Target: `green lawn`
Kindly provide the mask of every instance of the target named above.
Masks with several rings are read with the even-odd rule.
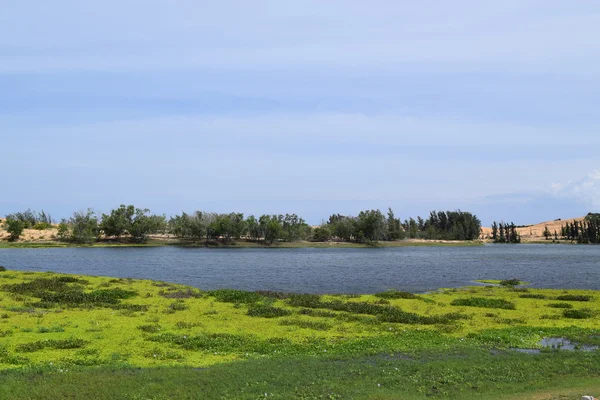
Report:
[[[421,296],[395,290],[376,295],[301,295],[271,292],[247,292],[232,290],[205,291],[165,282],[28,272],[0,271],[0,398],[23,399],[37,398],[140,399],[196,398],[209,399],[233,398],[328,399],[366,398],[383,399],[437,397],[470,398],[532,398],[561,398],[562,393],[600,395],[600,351],[543,349],[539,354],[520,354],[511,348],[539,348],[542,337],[565,337],[581,345],[600,345],[600,292],[585,290],[548,290],[483,286],[443,290]]]

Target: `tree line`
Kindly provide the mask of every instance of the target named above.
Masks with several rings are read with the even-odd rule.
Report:
[[[582,222],[574,221],[572,223],[566,222],[561,228],[561,235],[563,239],[573,241],[583,244],[600,244],[600,213],[589,213]]]
[[[492,225],[492,238],[494,243],[511,243],[515,244],[521,242],[521,237],[517,231],[518,226],[513,223],[510,224],[502,222],[498,223],[495,220]]]
[[[143,243],[147,241],[149,235],[168,233],[183,241],[196,242],[229,242],[242,239],[269,244],[277,242],[290,242],[303,240],[318,241],[341,241],[372,244],[382,241],[390,241],[412,238],[454,240],[474,240],[480,236],[481,223],[475,215],[464,211],[431,212],[427,220],[419,217],[401,221],[390,208],[385,216],[380,210],[363,210],[356,216],[336,214],[330,216],[327,222],[315,227],[308,225],[304,219],[295,214],[275,215],[264,214],[257,218],[253,215],[246,217],[241,213],[216,213],[201,211],[189,213],[183,212],[168,219],[163,215],[150,214],[150,210],[137,208],[132,205],[122,205],[108,214],[97,215],[91,208],[84,212],[75,212],[71,218],[61,220],[58,226],[57,239],[79,243],[90,243],[102,239]],[[26,212],[7,215],[5,225],[12,241],[18,239],[24,229],[35,227],[44,222],[49,228],[52,223],[51,217],[44,212],[38,213],[28,210]]]

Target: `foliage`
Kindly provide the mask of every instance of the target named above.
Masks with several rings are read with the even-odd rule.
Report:
[[[556,297],[556,300],[567,301],[571,301],[588,302],[592,300],[593,298],[592,296],[586,295],[564,294],[566,295],[561,295]]]
[[[112,210],[110,215],[103,214],[99,229],[105,236],[119,238],[126,234],[130,236],[134,242],[141,243],[145,243],[149,234],[161,232],[166,229],[166,221],[164,216],[149,215],[150,210],[136,208],[132,205],[121,205],[118,209]]]
[[[36,226],[39,228],[46,229],[52,225],[52,219],[50,215],[44,212],[44,209],[39,213],[30,209],[23,212],[18,212],[6,215],[6,219],[9,220],[19,221],[23,223],[24,229],[37,229]]]
[[[521,238],[517,231],[517,226],[513,223],[509,224],[501,222],[499,224],[494,221],[492,227],[492,238],[495,243],[509,243],[516,244],[521,242]]]
[[[22,221],[17,219],[7,218],[6,221],[6,229],[9,234],[9,241],[13,241],[18,240],[26,227],[26,223]]]
[[[389,290],[387,291],[375,294],[375,296],[380,298],[387,299],[415,299],[419,297],[409,292],[400,291],[396,290]]]
[[[274,318],[286,316],[290,315],[291,311],[282,308],[270,306],[260,305],[258,306],[254,306],[249,308],[247,314],[249,316],[255,317],[270,318]]]
[[[94,211],[92,209],[88,209],[86,213],[80,212],[75,212],[68,223],[71,227],[71,240],[77,243],[84,244],[90,244],[97,240],[100,232],[97,218]]]
[[[595,312],[589,309],[566,309],[563,311],[563,315],[565,318],[578,319],[585,319],[592,318],[595,314]]]
[[[313,233],[312,240],[318,242],[326,242],[332,239],[332,233],[330,228],[329,225],[324,225],[322,226],[316,227],[313,231]]]
[[[250,292],[238,290],[230,289],[220,289],[204,292],[209,296],[215,297],[217,301],[231,303],[245,303],[245,304],[258,302],[264,298],[261,295],[255,292]]]
[[[501,280],[499,284],[502,286],[506,286],[511,287],[517,286],[523,283],[518,279],[516,278],[511,278],[513,279]]]
[[[599,345],[598,314],[600,303],[596,291],[531,289],[526,293],[545,297],[520,298],[523,293],[501,287],[481,286],[437,291],[412,297],[408,295],[335,295],[299,294],[265,291],[257,293],[232,290],[205,292],[179,284],[127,279],[10,271],[11,279],[0,288],[2,328],[0,332],[0,370],[20,369],[16,376],[26,377],[27,386],[20,393],[9,372],[3,372],[0,398],[31,398],[36,381],[55,382],[56,377],[68,379],[53,389],[58,396],[66,397],[64,383],[69,382],[82,390],[96,382],[81,383],[81,379],[110,370],[102,379],[114,379],[124,365],[134,368],[122,374],[132,377],[158,371],[163,383],[189,373],[198,374],[187,383],[215,381],[201,393],[219,393],[214,398],[257,397],[258,390],[279,393],[281,398],[296,398],[303,394],[318,398],[325,393],[345,398],[373,397],[389,386],[388,398],[397,398],[405,392],[408,399],[429,394],[443,398],[449,393],[457,398],[499,390],[499,385],[520,382],[524,385],[549,378],[543,374],[550,373],[598,377],[600,373],[595,352],[547,351],[535,356],[509,351],[511,347],[537,349],[542,337],[563,337],[580,344]],[[547,306],[548,300],[567,295],[591,297],[584,305],[593,313],[582,319],[575,319]],[[452,306],[453,300],[466,297],[501,299],[516,305],[516,310],[469,308],[467,316]],[[68,302],[73,293],[84,293],[102,299],[102,303],[77,303],[74,308],[54,303],[55,309],[43,308],[41,297]],[[150,398],[183,398],[183,387],[166,394],[162,383],[152,392],[143,392]],[[83,347],[73,348],[70,338],[84,341]],[[104,387],[115,398],[123,397],[123,392],[110,392],[116,388]],[[113,295],[118,304],[103,303]],[[125,392],[140,397],[140,391]],[[59,342],[46,345],[45,339]],[[6,394],[24,393],[15,397]]]
[[[492,308],[498,308],[502,309],[515,310],[516,308],[515,304],[509,301],[502,299],[489,298],[477,297],[468,298],[456,299],[451,302],[451,305],[456,306],[467,306],[471,307]]]
[[[70,237],[70,228],[67,220],[66,219],[62,219],[60,223],[58,224],[57,233],[57,238],[60,240],[64,241],[69,239]]]

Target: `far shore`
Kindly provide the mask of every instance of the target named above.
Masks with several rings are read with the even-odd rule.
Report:
[[[161,236],[151,236],[147,243],[136,243],[125,241],[107,240],[103,239],[91,244],[78,244],[51,239],[33,240],[29,239],[12,242],[4,240],[0,242],[0,248],[55,248],[78,247],[94,247],[98,248],[113,247],[160,247],[165,246],[219,248],[333,248],[372,248],[428,246],[447,247],[482,246],[484,241],[457,241],[441,240],[407,239],[396,241],[380,241],[373,244],[331,241],[323,242],[300,241],[290,242],[276,242],[271,244],[243,239],[224,242],[184,241],[174,238]]]

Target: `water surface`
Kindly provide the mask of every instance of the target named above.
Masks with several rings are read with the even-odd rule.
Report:
[[[472,284],[473,280],[518,278],[532,283],[533,288],[600,289],[600,246],[538,245],[516,245],[489,245],[477,247],[418,247],[339,249],[217,249],[172,247],[140,248],[61,248],[39,249],[0,249],[0,264],[10,269],[152,279],[188,284],[202,289],[231,288],[247,290],[270,290],[321,293],[373,293],[393,288],[415,292],[431,291],[443,287],[457,287]]]

